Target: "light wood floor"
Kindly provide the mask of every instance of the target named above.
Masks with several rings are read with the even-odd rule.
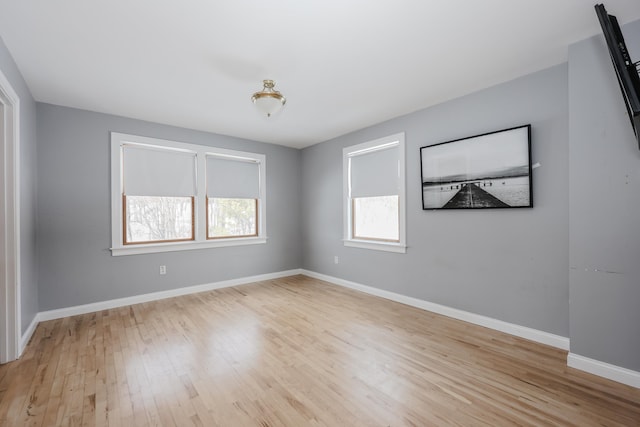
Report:
[[[0,367],[0,424],[4,426],[65,426],[69,425],[128,426],[327,426],[536,425],[640,425],[640,391],[566,367],[566,352],[497,332],[342,288],[301,275],[40,323],[21,360]]]

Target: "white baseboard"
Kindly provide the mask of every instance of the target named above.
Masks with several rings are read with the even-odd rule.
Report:
[[[640,372],[635,371],[620,367],[572,353],[569,353],[567,359],[567,366],[577,369],[596,375],[621,383],[637,388],[640,388]]]
[[[492,329],[564,350],[569,350],[569,338],[499,320],[485,316],[476,314],[415,298],[384,290],[303,269],[301,273],[302,274],[338,285],[394,301],[432,312]]]
[[[300,274],[302,274],[302,270],[298,269],[278,272],[240,278],[211,283],[168,290],[99,302],[76,306],[46,311],[38,313],[34,322],[38,322],[51,320],[109,309],[168,298],[235,286],[239,285],[285,277]]]
[[[20,339],[19,346],[18,359],[22,355],[28,343],[36,329],[39,322],[40,321],[38,317],[39,313],[34,317],[29,326]]]
[[[117,299],[41,312],[36,315],[19,341],[21,355],[36,329],[39,322],[115,308],[146,302],[218,289],[301,274],[352,289],[460,320],[503,332],[564,350],[569,350],[569,338],[499,320],[407,296],[338,278],[303,269],[295,269],[284,271],[228,280]],[[569,353],[567,359],[568,366],[640,389],[640,372],[630,370],[571,353]]]
[[[569,338],[499,320],[411,297],[326,275],[302,269],[301,274],[384,298],[471,323],[503,332],[568,351],[571,347]],[[570,352],[567,357],[567,366],[574,368],[640,389],[640,372],[638,372],[574,354]]]

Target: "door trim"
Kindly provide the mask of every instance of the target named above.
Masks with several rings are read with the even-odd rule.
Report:
[[[0,103],[2,107],[3,132],[0,136],[0,155],[3,166],[4,173],[0,178],[0,226],[4,235],[0,240],[0,264],[2,268],[0,279],[1,308],[3,312],[2,327],[0,334],[0,363],[5,363],[17,359],[20,355],[21,310],[20,295],[20,177],[20,119],[20,99],[5,76],[0,70]]]

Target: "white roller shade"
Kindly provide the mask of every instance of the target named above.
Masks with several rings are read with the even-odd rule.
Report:
[[[123,145],[123,180],[124,194],[132,196],[162,196],[171,197],[194,196],[196,188],[195,183],[195,153],[191,153],[173,150],[130,145]]]
[[[355,155],[350,158],[351,188],[351,197],[368,197],[392,195],[399,194],[399,160],[400,150],[397,144],[391,147]]]
[[[242,198],[259,199],[259,194],[260,183],[259,176],[259,163],[254,161],[237,160],[228,158],[213,156],[207,156],[206,166],[207,188],[207,197],[218,198]]]

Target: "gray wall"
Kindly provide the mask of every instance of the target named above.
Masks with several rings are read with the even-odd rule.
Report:
[[[41,311],[230,279],[299,268],[301,263],[299,206],[300,184],[300,151],[289,148],[96,113],[38,103],[38,195],[39,294]],[[110,245],[109,131],[114,131],[183,142],[235,149],[265,154],[267,167],[267,244],[113,257],[108,249]],[[166,277],[158,274],[160,264],[168,266]]]
[[[38,311],[37,247],[36,242],[36,197],[37,193],[36,180],[37,175],[36,160],[36,104],[24,80],[4,43],[0,37],[0,69],[8,80],[20,99],[20,192],[20,226],[21,246],[20,257],[21,267],[20,271],[21,289],[21,320],[22,334],[28,328]]]
[[[571,352],[576,354],[630,369],[640,372],[640,151],[634,138],[615,74],[602,36],[596,36],[572,45],[569,50],[570,162],[570,324]],[[633,59],[640,60],[640,21],[623,27],[623,32]]]
[[[560,335],[569,337],[568,288],[568,103],[567,63],[448,102],[373,126],[339,138],[304,149],[302,155],[302,177],[303,267],[310,270]],[[534,208],[472,211],[423,211],[421,207],[419,147],[528,123],[532,124],[532,161],[542,163],[533,176]],[[398,254],[346,247],[342,243],[342,148],[402,131],[406,132],[407,208],[407,254]],[[339,255],[340,264],[333,264],[333,255]]]

